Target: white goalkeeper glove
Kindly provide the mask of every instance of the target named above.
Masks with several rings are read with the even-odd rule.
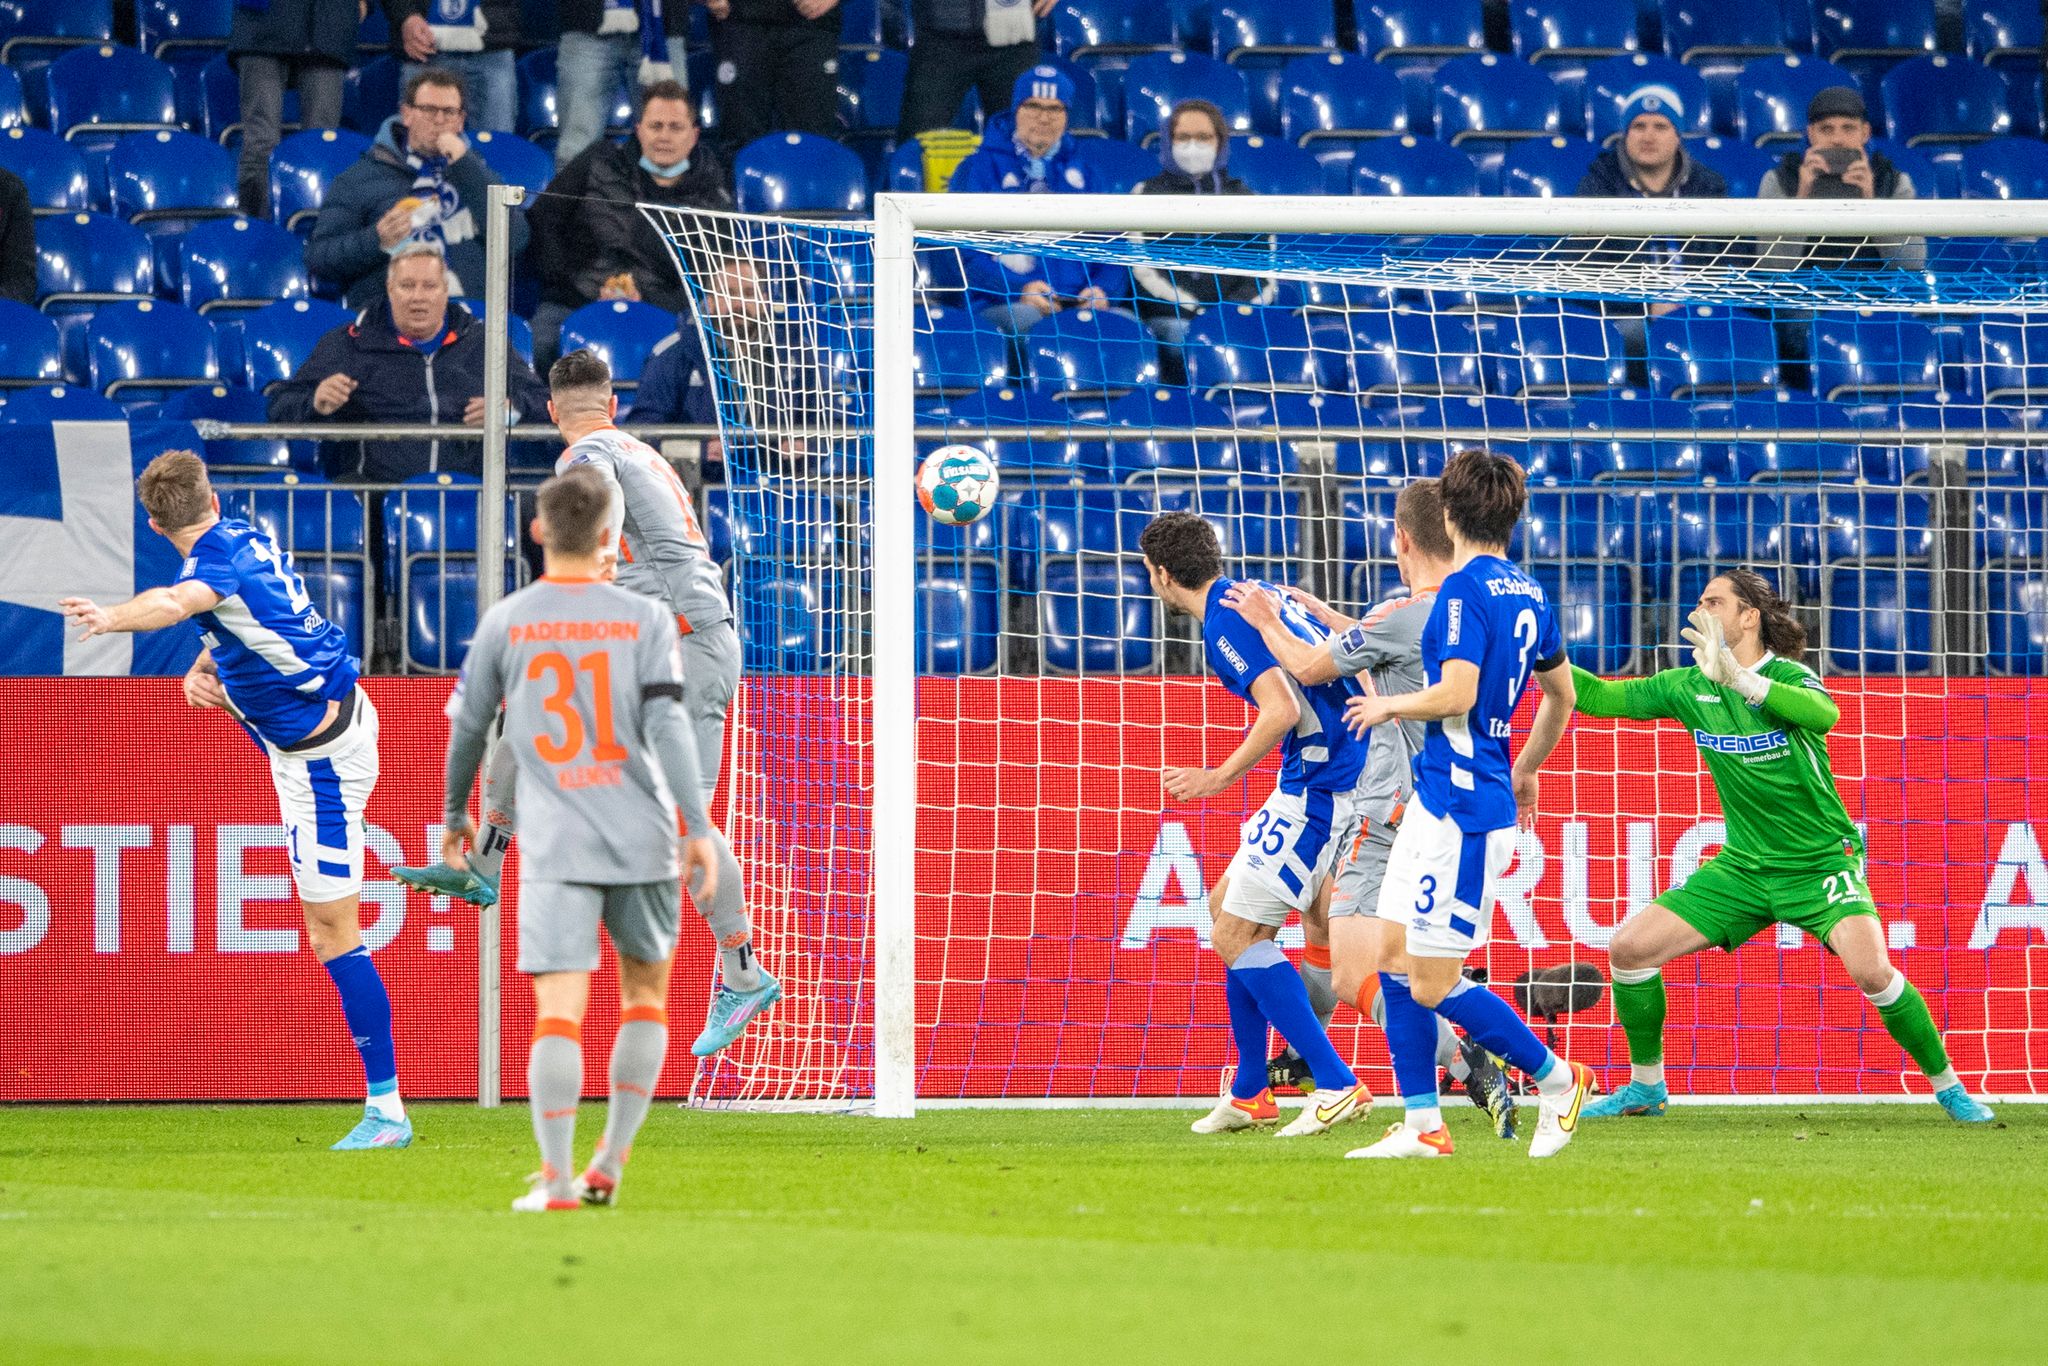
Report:
[[[1769,682],[1752,669],[1740,665],[1727,645],[1721,623],[1704,609],[1695,609],[1688,619],[1690,624],[1681,631],[1681,636],[1691,647],[1695,664],[1710,681],[1733,688],[1752,704],[1760,704],[1768,693]]]

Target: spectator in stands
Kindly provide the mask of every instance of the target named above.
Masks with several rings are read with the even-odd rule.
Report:
[[[728,210],[734,205],[724,165],[700,140],[696,113],[686,88],[671,79],[641,88],[634,134],[621,146],[599,138],[562,169],[527,214],[533,242],[532,265],[541,282],[542,301],[534,317],[536,361],[544,372],[556,356],[561,322],[575,309],[596,300],[620,298],[647,302],[672,314],[682,314],[688,303],[666,241],[634,204],[641,203]]]
[[[294,83],[300,92],[300,126],[311,128],[336,128],[342,113],[344,76],[357,57],[358,8],[319,0],[268,0],[265,4],[237,3],[233,11],[226,53],[238,77],[242,139],[238,161],[238,197],[243,213],[262,219],[269,213],[268,172],[270,154],[279,141],[285,89]]]
[[[734,152],[770,132],[798,132],[833,138],[837,132],[837,94],[838,48],[842,19],[837,0],[704,0],[715,21],[713,34],[717,65],[719,133]]]
[[[453,71],[464,79],[469,99],[469,126],[491,131],[510,131],[516,127],[518,99],[515,54],[521,41],[519,0],[381,0],[393,38],[406,60],[401,76],[408,79],[430,65]]]
[[[562,0],[559,7],[561,35],[557,50],[557,99],[559,127],[554,164],[562,169],[607,131],[619,94],[636,88],[643,58],[658,63],[669,63],[671,53],[681,53],[688,30],[689,4],[684,0],[668,0],[660,7],[664,32],[653,32],[645,0]],[[686,80],[686,73],[678,68],[671,73],[676,80]],[[716,16],[717,10],[706,0],[706,7]]]
[[[1676,120],[1685,117],[1682,99],[1670,86],[1649,83],[1628,94],[1623,111],[1623,135],[1617,143],[1597,154],[1575,191],[1581,197],[1727,197],[1726,179],[1685,151]],[[1610,299],[1599,306],[1614,327],[1639,378],[1645,374],[1646,317],[1660,317],[1681,306],[1669,300],[1642,304]],[[1675,243],[1652,244],[1670,260],[1679,253]]]
[[[1759,183],[1758,198],[1911,199],[1918,193],[1909,175],[1884,156],[1867,149],[1871,131],[1864,100],[1853,87],[1837,86],[1820,90],[1809,104],[1806,150],[1787,154]],[[1925,264],[1925,239],[1907,238],[1775,238],[1763,242],[1763,263],[1770,268],[1891,266],[1915,271]]]
[[[390,259],[385,272],[385,294],[356,321],[328,332],[293,377],[271,391],[267,413],[272,422],[483,424],[485,329],[466,309],[450,303],[449,275],[440,252],[426,242],[403,245]],[[423,472],[481,473],[481,442],[418,440],[323,443],[322,461],[330,477],[353,477],[374,482],[395,482]],[[528,365],[508,347],[507,370],[508,421],[547,421],[547,391]]]
[[[1134,186],[1133,193],[1156,195],[1249,195],[1255,191],[1228,173],[1229,131],[1222,110],[1208,100],[1190,99],[1176,104],[1162,126],[1159,144],[1162,172]],[[1276,280],[1147,266],[1133,270],[1138,315],[1161,342],[1179,344],[1196,314],[1219,303],[1266,303],[1278,293]]]
[[[694,317],[686,314],[678,318],[678,331],[658,345],[643,367],[625,422],[629,424],[682,423],[716,425],[716,410],[709,369],[705,361]],[[716,459],[716,439],[707,443],[706,461]]]
[[[33,222],[33,210],[26,184],[11,171],[0,167],[0,296],[33,306],[36,301],[38,278],[38,261]]]
[[[1012,90],[1012,112],[991,119],[981,147],[958,166],[948,188],[953,192],[1008,193],[1100,193],[1104,189],[1066,131],[1067,110],[1073,96],[1072,82],[1056,67],[1040,64],[1019,77]],[[1016,334],[1041,318],[1070,306],[1101,307],[1129,296],[1128,276],[1121,266],[1007,252],[962,252],[971,303],[990,323]]]
[[[431,244],[445,256],[452,277],[451,294],[481,293],[485,282],[486,189],[503,181],[479,155],[471,155],[464,131],[464,89],[460,76],[439,68],[428,68],[405,82],[400,111],[382,125],[370,150],[334,180],[305,251],[307,267],[315,274],[342,287],[349,306],[364,309],[378,298],[383,267],[392,255],[413,243]],[[510,250],[516,254],[524,248],[529,231],[522,210],[512,210]]]
[[[911,47],[898,135],[906,140],[918,133],[950,126],[967,91],[975,90],[985,120],[1006,109],[1006,96],[1019,78],[1039,61],[1037,22],[1051,11],[1057,0],[910,0],[916,42]]]

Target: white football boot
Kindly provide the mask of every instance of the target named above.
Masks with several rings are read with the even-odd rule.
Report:
[[[1278,1131],[1276,1137],[1297,1137],[1324,1133],[1339,1124],[1362,1119],[1368,1112],[1374,1098],[1362,1082],[1345,1089],[1327,1088],[1315,1090],[1307,1099],[1297,1117]]]
[[[1382,1139],[1368,1146],[1345,1153],[1347,1159],[1416,1158],[1441,1158],[1451,1156],[1455,1148],[1447,1128],[1441,1127],[1427,1133],[1418,1132],[1402,1122],[1397,1122],[1389,1127]]]
[[[1572,1086],[1558,1095],[1539,1095],[1539,1120],[1529,1148],[1529,1157],[1538,1159],[1550,1157],[1566,1146],[1574,1138],[1584,1102],[1595,1084],[1590,1068],[1575,1062],[1566,1062],[1571,1071]]]

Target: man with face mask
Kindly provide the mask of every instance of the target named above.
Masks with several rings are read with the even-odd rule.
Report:
[[[1176,104],[1163,124],[1159,144],[1162,172],[1135,186],[1132,193],[1156,195],[1248,195],[1256,192],[1226,171],[1230,136],[1222,110],[1208,100],[1190,99]],[[1271,279],[1141,266],[1132,270],[1139,316],[1158,339],[1173,345],[1182,341],[1195,314],[1219,303],[1267,303],[1277,293],[1277,282]]]
[[[1067,133],[1067,111],[1073,99],[1072,81],[1055,66],[1039,65],[1026,72],[1013,86],[1011,112],[989,120],[980,149],[957,166],[948,188],[954,193],[1102,193],[1104,188]],[[1010,332],[1021,332],[1037,320],[1068,307],[1103,307],[1129,296],[1128,273],[1120,266],[1011,252],[962,252],[971,305],[993,324]]]
[[[641,89],[634,133],[623,145],[597,139],[561,170],[527,212],[533,235],[532,259],[542,287],[542,301],[534,317],[536,361],[543,370],[556,358],[561,322],[577,308],[600,299],[642,300],[675,315],[685,311],[688,301],[665,242],[635,203],[711,209],[733,208],[725,167],[701,140],[694,105],[686,88],[671,79]]]

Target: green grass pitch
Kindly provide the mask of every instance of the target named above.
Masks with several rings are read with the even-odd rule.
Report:
[[[0,1362],[1007,1362],[1356,1361],[1360,1362],[2038,1362],[2040,1309],[2048,1302],[2048,1110],[2008,1105],[1993,1130],[1964,1130],[1926,1106],[1675,1110],[1666,1120],[1589,1122],[1571,1149],[1544,1164],[1493,1138],[1472,1109],[1451,1111],[1459,1155],[1448,1162],[1367,1165],[1337,1156],[1375,1135],[1387,1112],[1323,1139],[1197,1138],[1185,1126],[1197,1111],[947,1111],[896,1124],[866,1118],[686,1112],[660,1105],[642,1135],[617,1210],[520,1217],[506,1208],[535,1162],[525,1109],[416,1106],[419,1142],[405,1153],[328,1154],[356,1113],[343,1107],[0,1108]],[[603,1106],[585,1106],[578,1151],[598,1132]]]

